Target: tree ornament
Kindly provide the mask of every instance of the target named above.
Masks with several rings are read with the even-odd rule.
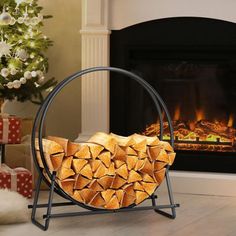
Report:
[[[14,25],[16,23],[16,19],[13,17],[11,17],[10,25]]]
[[[16,4],[19,5],[24,2],[26,1],[24,0],[15,0]]]
[[[20,79],[21,84],[25,84],[27,82],[26,78],[23,77],[21,78]]]
[[[9,25],[11,21],[11,17],[12,18],[10,14],[7,12],[3,11],[0,15],[0,25]]]
[[[36,71],[32,71],[31,73],[32,77],[36,77],[37,76],[37,72]]]
[[[17,21],[19,24],[23,24],[24,22],[24,18],[23,17],[19,17],[17,20]]]
[[[40,21],[41,20],[37,17],[33,17],[32,19],[31,17],[30,24],[34,26],[38,24]]]
[[[39,78],[38,83],[40,84],[44,82],[45,78],[44,76],[43,76]]]
[[[32,77],[32,75],[30,71],[26,71],[24,74],[24,78],[27,79],[31,79]]]
[[[42,71],[40,70],[38,70],[36,71],[38,76],[41,77],[44,75]]]
[[[12,82],[8,82],[7,85],[8,88],[11,89],[13,88],[13,83]]]
[[[11,68],[10,70],[10,74],[13,75],[17,74],[17,70],[15,68]]]
[[[24,49],[19,49],[18,51],[17,49],[16,55],[20,60],[25,61],[29,58],[29,56],[26,50]]]
[[[21,82],[19,80],[15,80],[11,83],[13,83],[13,87],[17,89],[21,87]]]
[[[30,25],[30,21],[31,22],[29,17],[26,17],[24,20],[24,24],[28,26]]]
[[[17,6],[23,3],[28,2],[30,1],[26,0],[15,0],[15,1],[17,5]],[[32,2],[31,0],[30,2]]]
[[[1,70],[1,75],[6,78],[9,74],[9,72],[8,68],[4,68],[2,69]]]
[[[3,55],[4,56],[10,55],[10,51],[12,47],[12,46],[3,41],[1,41],[0,44],[0,59]]]

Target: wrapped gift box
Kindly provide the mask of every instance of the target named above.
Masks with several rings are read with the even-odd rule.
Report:
[[[37,171],[34,166],[34,163],[31,151],[31,145],[30,141],[31,137],[29,135],[22,137],[22,143],[20,144],[6,144],[5,147],[5,164],[12,168],[23,167],[27,169],[32,173],[33,183],[33,189],[35,188],[36,182],[38,178],[38,174]],[[47,184],[42,184],[41,189],[45,189],[49,188],[45,185]]]
[[[12,168],[23,167],[31,171],[32,174],[35,174],[34,173],[33,169],[34,165],[31,153],[30,136],[26,136],[22,138],[22,143],[20,144],[6,144],[5,147],[5,164]]]
[[[0,143],[3,144],[14,144],[21,143],[21,119],[17,117],[13,116],[9,116],[5,115],[7,116],[0,116]]]
[[[32,175],[29,170],[26,169],[21,167],[13,169],[9,167],[5,164],[2,164],[0,167],[0,188],[7,188],[13,191],[16,191],[25,197],[30,198],[32,197]]]

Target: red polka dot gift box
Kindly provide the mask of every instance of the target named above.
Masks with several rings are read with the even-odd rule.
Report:
[[[0,167],[0,189],[4,189],[6,188],[13,191],[16,191],[25,197],[30,198],[32,197],[32,175],[30,171],[24,168],[20,167],[13,169],[9,167],[5,164],[1,164]]]
[[[21,119],[17,117],[4,115],[5,116],[0,116],[0,143],[3,144],[16,144],[21,143]]]

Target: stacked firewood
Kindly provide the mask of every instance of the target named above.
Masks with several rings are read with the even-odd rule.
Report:
[[[98,132],[86,142],[82,143],[75,143],[63,138],[49,136],[47,139],[43,139],[43,149],[46,163],[50,171],[57,171],[57,182],[64,191],[77,201],[97,208],[116,209],[140,203],[154,193],[155,189],[159,186],[165,176],[166,166],[173,163],[175,156],[173,149],[169,143],[161,141],[156,137],[149,137],[142,135],[136,134],[126,137]],[[37,141],[36,140],[37,158],[40,167],[44,168],[40,155]]]

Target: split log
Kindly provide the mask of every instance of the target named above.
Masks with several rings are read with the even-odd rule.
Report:
[[[137,152],[132,148],[129,146],[125,147],[123,147],[124,152],[125,150],[126,155],[135,155],[136,156],[138,152]]]
[[[127,165],[125,164],[124,164],[121,166],[117,169],[116,168],[116,173],[122,177],[122,178],[127,179],[129,174],[128,171]]]
[[[71,156],[69,157],[65,157],[63,161],[62,162],[62,166],[61,164],[62,167],[70,169],[72,165],[72,163],[73,157]]]
[[[74,191],[74,189],[75,179],[71,178],[67,178],[67,179],[61,181],[57,181],[59,182],[59,186],[67,193],[71,196],[73,195]]]
[[[154,176],[157,183],[160,184],[164,178],[165,176],[165,172],[166,174],[165,168],[162,169],[158,171],[154,172]]]
[[[84,202],[88,204],[94,197],[97,193],[93,190],[91,189],[86,188],[81,190],[80,189],[80,194]]]
[[[130,195],[135,197],[135,193],[133,184],[128,184],[122,187],[125,192],[126,193]]]
[[[88,161],[84,159],[73,159],[73,160],[72,164],[73,168],[77,174],[80,173],[81,169],[88,163]]]
[[[127,156],[126,161],[128,168],[128,170],[134,169],[136,165],[136,164],[138,161],[138,157],[136,156]]]
[[[124,194],[121,206],[123,207],[127,207],[131,205],[135,202],[136,198],[135,196],[132,196],[126,193],[124,193]]]
[[[108,189],[108,190],[101,192],[101,194],[106,203],[108,203],[112,197],[115,193],[115,190],[111,189]]]
[[[91,158],[91,154],[89,148],[90,147],[86,144],[82,145],[80,149],[74,154],[75,157],[83,159],[89,159]]]
[[[158,140],[157,136],[146,136],[138,134],[134,134],[129,137],[132,137],[134,139],[135,143],[137,143],[141,142],[145,140],[147,145],[150,146],[156,146],[159,142],[159,138]]]
[[[81,195],[80,196],[80,191],[76,190],[75,189],[73,196],[72,196],[75,200],[79,202],[84,203],[84,202]]]
[[[113,137],[108,134],[100,132],[97,132],[96,134],[91,137],[91,138],[87,141],[91,143],[95,143],[101,145],[106,149],[112,153],[113,154],[115,153],[115,149],[117,144],[117,142]]]
[[[55,171],[57,171],[60,167],[62,164],[63,159],[64,155],[64,153],[58,153],[56,154],[51,154],[50,157],[54,172]]]
[[[143,201],[148,198],[149,195],[145,192],[141,191],[136,191],[135,204],[138,205],[139,204]]]
[[[97,207],[101,207],[105,205],[105,202],[100,193],[97,193],[92,199],[89,204],[90,205]]]
[[[73,156],[80,148],[80,144],[78,143],[72,142],[67,139],[59,137],[53,136],[47,136],[47,140],[53,141],[62,146],[63,150],[64,150],[65,156]]]
[[[78,174],[77,176],[76,174],[75,181],[74,189],[82,189],[86,187],[86,186],[92,181],[83,176]]]
[[[119,201],[118,200],[116,196],[115,195],[113,196],[112,197],[108,203],[104,206],[106,209],[119,209],[120,207]]]
[[[115,152],[113,156],[112,157],[113,160],[117,160],[124,161],[126,160],[126,153],[122,148],[117,145],[115,149]]]
[[[71,177],[75,175],[75,172],[71,169],[66,168],[64,167],[60,167],[60,168],[57,172],[57,176],[59,180],[63,180],[69,177]]]
[[[99,156],[98,154],[98,159],[100,159],[107,168],[110,167],[111,163],[111,153],[109,151],[106,151],[102,152]]]
[[[125,191],[124,193],[124,190],[120,189],[118,191],[117,189],[115,193],[120,205],[121,205]]]
[[[64,138],[53,136],[47,136],[46,140],[49,140],[54,142],[58,144],[63,148],[63,152],[66,154],[67,153],[67,149],[68,143],[69,140]]]
[[[97,192],[103,191],[104,190],[98,182],[97,179],[93,179],[89,185],[88,184],[88,188],[89,188]]]
[[[117,135],[113,133],[110,133],[111,136],[114,137],[117,142],[119,146],[124,147],[128,147],[134,145],[135,143],[134,139],[132,137],[128,137]]]
[[[91,154],[94,159],[104,150],[104,147],[100,145],[91,143],[87,143],[88,146]]]
[[[108,176],[104,176],[102,177],[97,180],[99,184],[103,187],[104,190],[106,190],[111,187],[112,184],[114,180],[114,177]]]
[[[115,189],[119,189],[120,188],[126,183],[127,183],[125,179],[124,179],[118,175],[117,174],[114,178],[114,179],[112,183],[111,188]]]
[[[63,156],[64,156],[64,150],[62,146],[54,141],[49,140],[45,139],[42,139],[43,150],[44,154],[45,160],[50,171],[57,171],[59,168],[61,164]],[[39,150],[39,143],[37,138],[35,141],[36,155],[36,157],[40,167],[43,168],[45,168],[44,167]]]
[[[66,156],[74,156],[76,152],[78,152],[81,147],[82,146],[78,143],[68,141],[67,148]]]

